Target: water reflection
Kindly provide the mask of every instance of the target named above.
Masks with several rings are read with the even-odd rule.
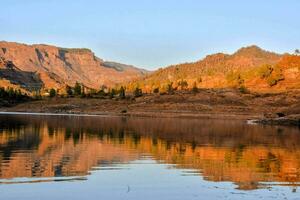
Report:
[[[277,184],[293,186],[298,186],[300,179],[300,128],[249,125],[239,121],[181,119],[162,119],[85,117],[51,116],[24,116],[0,115],[0,182],[5,183],[6,179],[25,177],[43,178],[47,181],[52,180],[81,180],[93,170],[127,170],[119,165],[146,157],[162,163],[172,164],[172,167],[183,169],[183,176],[200,176],[209,181],[227,181],[234,182],[238,189],[247,190],[256,189],[263,186]],[[51,177],[60,177],[60,179],[51,179]]]

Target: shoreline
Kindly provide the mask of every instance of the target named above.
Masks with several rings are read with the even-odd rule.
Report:
[[[254,94],[250,93],[246,94],[241,93],[235,90],[206,90],[197,93],[181,92],[177,92],[174,94],[165,95],[149,94],[141,97],[130,99],[123,99],[115,98],[111,99],[83,98],[64,98],[62,97],[50,98],[22,103],[9,107],[0,107],[0,114],[38,115],[67,116],[82,116],[137,117],[162,118],[180,118],[203,119],[230,119],[248,121],[252,123],[279,125],[293,125],[300,126],[300,94],[286,93],[281,94],[263,95]]]
[[[77,113],[73,112],[41,112],[19,111],[0,111],[0,115],[26,115],[49,116],[77,116],[104,117],[136,117],[159,118],[182,118],[205,119],[223,119],[246,120],[254,120],[254,116],[248,115],[231,114],[217,113],[196,113],[178,112],[174,113],[170,112],[163,112],[159,113],[155,112],[143,112],[125,113],[103,112],[99,112],[89,113],[81,112]]]
[[[18,115],[41,116],[59,116],[82,117],[129,117],[152,118],[169,118],[192,119],[204,119],[227,120],[236,120],[243,121],[248,124],[259,125],[257,124],[267,125],[271,125],[294,126],[300,126],[300,120],[289,120],[291,119],[286,120],[282,118],[274,119],[268,119],[257,116],[244,115],[234,114],[229,114],[205,113],[207,114],[201,113],[195,113],[191,114],[185,113],[148,113],[150,112],[144,113],[128,113],[124,114],[116,113],[66,113],[68,112],[63,113],[35,112],[17,112],[9,111],[11,112],[0,111],[0,115]]]

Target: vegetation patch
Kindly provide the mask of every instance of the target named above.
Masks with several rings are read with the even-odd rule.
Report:
[[[22,93],[20,89],[6,88],[0,87],[0,107],[3,106],[10,106],[19,103],[23,102],[28,101],[31,99],[27,94],[23,93]]]
[[[272,87],[273,86],[277,85],[278,82],[283,80],[285,79],[283,73],[282,74],[282,69],[278,66],[274,66],[276,67],[269,65],[264,65],[259,68],[258,72],[261,79],[265,79],[267,81],[268,85]]]

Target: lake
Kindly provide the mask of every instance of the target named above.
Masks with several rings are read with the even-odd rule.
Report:
[[[74,200],[119,199],[170,199],[174,200],[203,199],[300,199],[300,129],[296,127],[267,126],[250,124],[237,120],[195,119],[115,117],[87,116],[64,116],[14,115],[1,113],[0,118],[0,200],[31,200],[36,199],[51,200],[70,199]]]

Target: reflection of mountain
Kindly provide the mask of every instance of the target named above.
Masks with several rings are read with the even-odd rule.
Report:
[[[110,118],[72,117],[44,117],[0,116],[0,127],[5,128],[0,130],[0,178],[27,177],[41,177],[86,175],[95,166],[105,166],[115,163],[122,163],[137,159],[142,153],[150,154],[160,162],[175,164],[179,168],[199,170],[206,180],[217,181],[231,181],[237,183],[240,189],[252,189],[257,188],[260,182],[280,182],[292,184],[300,181],[300,130],[296,128],[288,128],[256,126],[247,125],[237,121],[224,121],[210,120],[202,121],[196,120],[162,119]]]
[[[34,127],[30,126],[22,129],[11,132],[4,131],[0,137],[1,167],[0,172],[1,178],[28,177],[42,177],[65,176],[75,176],[86,175],[91,168],[98,165],[108,165],[117,162],[126,162],[129,160],[136,159],[130,153],[119,146],[117,146],[104,142],[100,142],[96,136],[91,137],[82,132],[79,137],[73,133],[68,132],[65,128],[54,132],[45,124],[38,127]]]

